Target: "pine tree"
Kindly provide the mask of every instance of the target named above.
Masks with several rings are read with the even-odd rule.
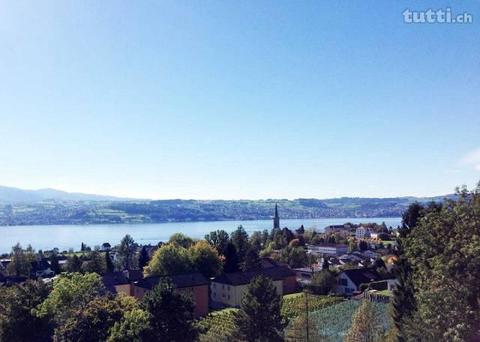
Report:
[[[105,260],[106,272],[108,273],[112,273],[114,270],[114,265],[111,258],[110,253],[111,252],[107,251],[105,253]]]
[[[147,251],[145,246],[143,246],[140,252],[139,257],[139,266],[142,271],[144,267],[147,266],[150,259],[150,258]]]
[[[253,279],[248,286],[242,301],[240,310],[235,318],[236,334],[239,339],[250,341],[266,342],[283,341],[283,330],[287,324],[286,320],[281,315],[281,305],[282,301],[281,297],[277,292],[272,280],[264,276],[260,276]]]

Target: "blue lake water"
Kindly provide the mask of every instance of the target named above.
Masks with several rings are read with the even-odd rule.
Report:
[[[241,225],[250,233],[257,230],[272,229],[272,220],[254,220],[252,221],[234,221],[158,223],[154,224],[116,224],[94,225],[60,225],[38,226],[0,226],[0,254],[10,251],[12,246],[18,242],[25,247],[30,243],[34,249],[48,250],[57,247],[62,251],[71,248],[78,251],[82,242],[92,247],[107,242],[113,245],[117,244],[128,233],[140,244],[155,244],[161,241],[166,241],[173,233],[180,232],[194,238],[202,238],[211,231],[221,229],[231,232]],[[397,227],[401,223],[401,218],[324,218],[320,219],[301,219],[281,220],[281,227],[287,227],[294,230],[303,224],[306,229],[313,228],[320,232],[328,225],[337,224],[342,224],[346,222],[359,223],[373,222],[380,223],[385,222],[387,226]]]

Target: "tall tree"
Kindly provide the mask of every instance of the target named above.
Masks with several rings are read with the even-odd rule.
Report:
[[[138,308],[125,312],[122,319],[114,324],[111,330],[108,342],[138,342],[147,341],[148,336],[150,333],[150,318],[149,313],[142,309]]]
[[[134,261],[135,263],[135,257],[136,245],[134,240],[131,236],[127,234],[121,241],[120,245],[118,249],[118,256],[120,260],[121,266],[123,270],[127,270],[131,269],[135,266]]]
[[[182,233],[174,233],[170,238],[168,242],[179,246],[187,249],[193,245],[193,241],[191,238],[187,236]]]
[[[480,340],[480,223],[480,183],[475,190],[469,191],[465,188],[458,191],[456,200],[447,200],[441,205],[429,205],[426,209],[422,219],[417,222],[417,226],[406,236],[404,247],[406,256],[413,270],[412,278],[416,303],[416,310],[413,315],[413,328],[410,329],[409,340],[419,338],[418,331],[422,331],[422,340],[463,341]],[[426,329],[417,329],[419,325]]]
[[[282,341],[283,330],[286,326],[287,322],[281,315],[281,307],[282,301],[281,297],[277,292],[272,280],[264,276],[260,276],[253,279],[251,283],[248,285],[247,290],[242,300],[240,310],[235,318],[236,333],[238,337],[248,341],[269,342]]]
[[[107,250],[105,253],[105,264],[106,272],[108,273],[112,273],[114,270],[114,265],[110,255],[110,252]]]
[[[70,272],[80,272],[81,270],[82,262],[79,257],[75,254],[73,256],[68,258],[67,261],[67,271]]]
[[[194,325],[194,305],[190,297],[175,291],[173,284],[168,279],[164,279],[151,291],[143,298],[143,305],[145,309],[150,315],[150,326],[152,327],[147,340],[171,342],[184,341],[194,341],[199,333]]]
[[[217,251],[220,255],[225,255],[225,253],[227,246],[229,242],[229,235],[226,231],[222,230],[217,230],[211,232],[205,236],[205,240],[213,246]]]
[[[150,260],[150,258],[145,246],[143,246],[140,252],[139,257],[139,266],[142,271],[144,267],[148,265],[148,263]]]
[[[35,255],[34,257],[33,251],[24,250],[21,245],[18,243],[12,247],[11,260],[7,267],[8,274],[16,276],[22,276],[29,277],[32,266],[32,263],[35,259]]]
[[[197,242],[188,250],[190,254],[190,259],[191,259],[193,268],[204,275],[208,278],[218,275],[221,271],[222,267],[222,262],[218,254],[217,250],[213,247],[205,240],[201,240]]]
[[[244,259],[247,252],[250,247],[248,236],[248,235],[244,228],[240,225],[231,235],[231,241],[235,247],[237,252],[239,262],[241,263],[244,262]]]
[[[23,284],[1,289],[0,294],[0,341],[35,342],[48,341],[51,334],[47,317],[39,318],[33,312],[37,305],[41,304],[48,295],[49,289],[43,282],[32,281],[28,281]]]
[[[190,272],[193,268],[189,252],[184,248],[175,244],[168,243],[163,245],[155,252],[147,266],[144,269],[145,275],[168,275],[168,276]]]
[[[240,268],[244,271],[248,271],[257,270],[261,268],[262,266],[261,260],[258,253],[257,249],[253,247],[251,247],[247,252],[245,259]]]
[[[57,253],[52,253],[50,257],[50,267],[52,271],[56,274],[58,274],[62,271],[61,270],[59,263],[58,258],[56,254]]]
[[[237,251],[233,243],[228,243],[225,252],[225,261],[223,269],[224,269],[224,272],[228,273],[237,272],[239,269],[239,260],[238,256]]]

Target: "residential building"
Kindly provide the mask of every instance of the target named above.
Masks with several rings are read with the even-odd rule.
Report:
[[[344,244],[331,244],[323,243],[325,244],[315,245],[307,245],[308,254],[309,253],[315,255],[321,256],[322,255],[328,255],[339,256],[344,254],[348,252],[348,245]]]
[[[357,228],[355,232],[355,237],[358,239],[370,238],[371,236],[371,232],[369,228],[361,226]]]
[[[346,270],[342,272],[338,275],[337,280],[336,292],[340,294],[351,296],[355,292],[360,291],[360,287],[362,284],[366,284],[374,282],[381,280],[381,278],[375,270],[367,268],[360,268],[358,269],[354,269]]]
[[[315,265],[312,267],[308,267],[296,268],[292,270],[295,271],[296,275],[297,282],[301,283],[302,284],[310,284],[315,274],[321,272],[322,270],[322,266],[320,265]]]
[[[188,273],[190,274],[173,275],[169,277],[178,292],[188,295],[193,301],[195,305],[194,313],[197,318],[208,314],[209,302],[209,281],[200,273]],[[147,277],[134,283],[133,290],[133,295],[137,298],[142,298],[147,292],[151,290],[157,285],[163,277],[159,276],[153,276],[151,277]]]
[[[282,295],[294,292],[296,289],[296,273],[288,267],[282,266],[272,266],[274,267],[263,268],[255,271],[243,272],[227,273],[213,279],[211,281],[210,289],[212,302],[226,306],[239,307],[249,284],[255,277],[262,275],[271,279],[279,295]]]

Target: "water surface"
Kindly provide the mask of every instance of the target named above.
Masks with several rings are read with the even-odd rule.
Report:
[[[233,221],[160,223],[152,224],[115,224],[93,225],[59,225],[37,226],[0,226],[0,253],[9,252],[12,246],[19,242],[25,247],[30,243],[34,249],[48,250],[57,247],[62,251],[71,248],[78,251],[82,242],[92,247],[107,242],[113,245],[117,244],[125,234],[129,234],[140,244],[155,244],[161,241],[166,241],[173,233],[180,232],[194,238],[201,238],[210,231],[221,229],[231,232],[241,225],[250,233],[254,231],[272,228],[272,220],[254,220],[250,221]],[[400,224],[402,218],[324,218],[320,219],[300,219],[280,220],[281,227],[287,227],[294,230],[303,224],[306,229],[313,228],[320,232],[328,225],[337,224],[342,224],[346,222],[358,223],[373,222],[380,223],[385,222],[387,226],[395,227]]]

